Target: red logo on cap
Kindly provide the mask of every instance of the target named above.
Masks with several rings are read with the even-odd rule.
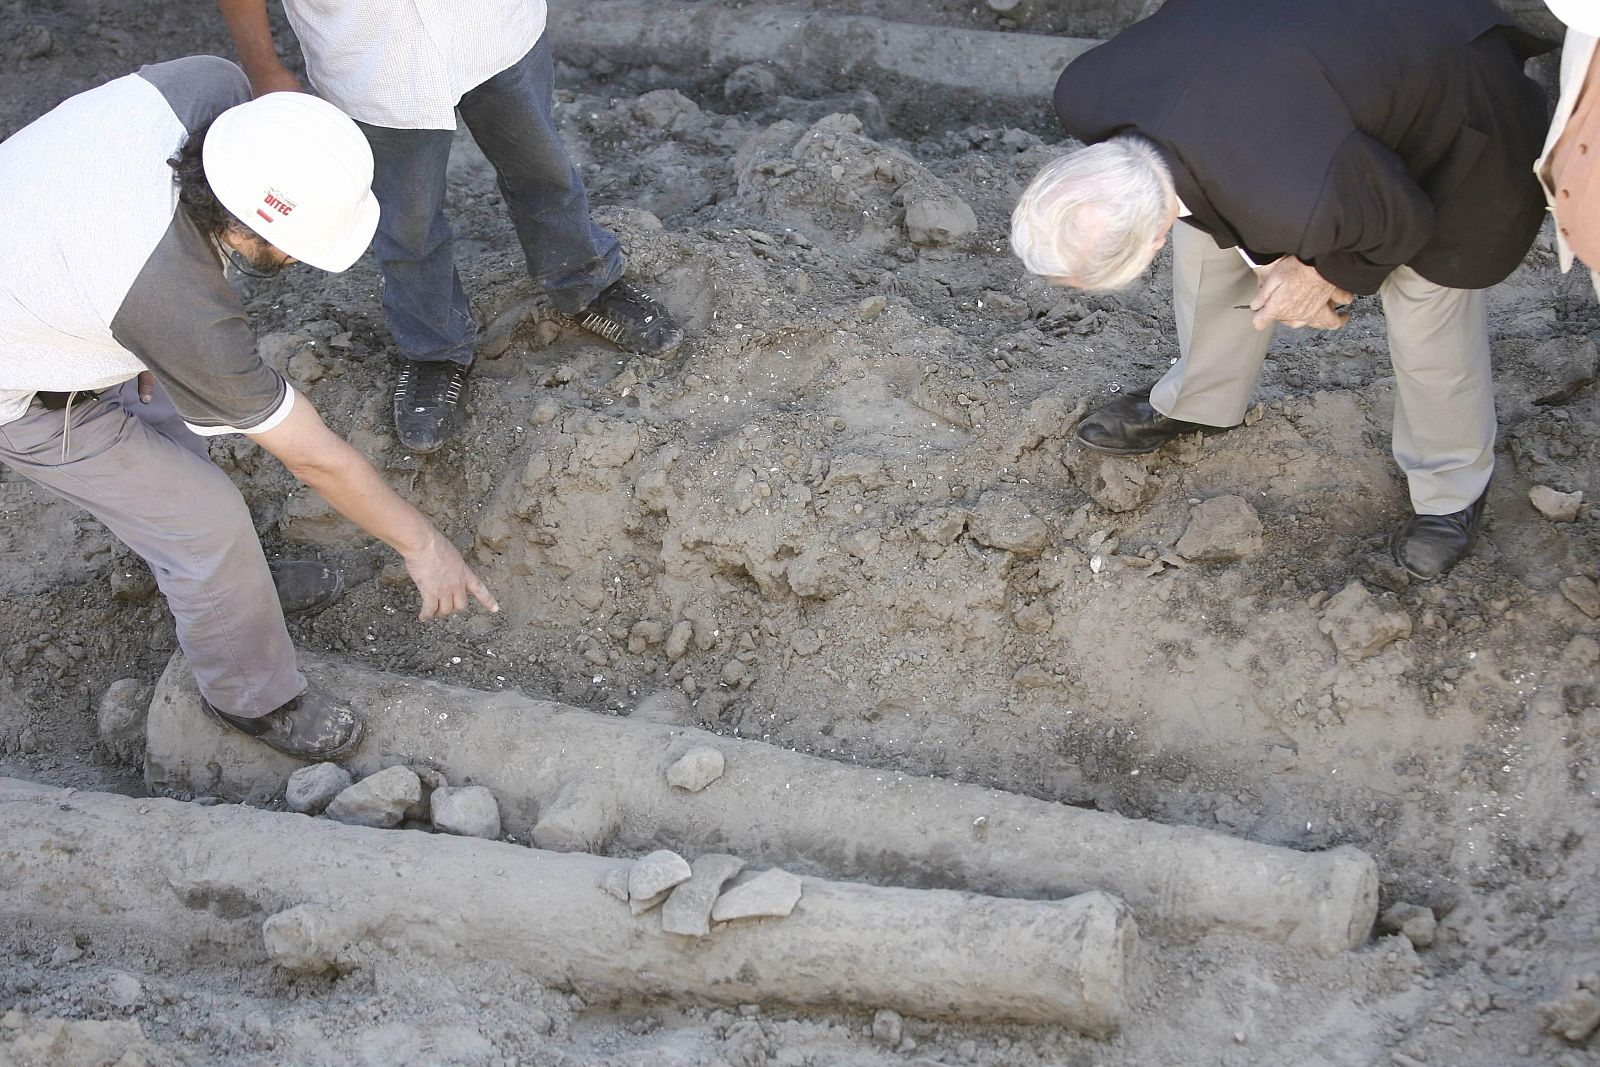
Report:
[[[264,196],[264,203],[266,207],[271,209],[280,215],[287,216],[295,209],[295,203],[287,199],[275,189],[269,189]],[[269,222],[276,221],[265,210],[258,208],[256,213]]]

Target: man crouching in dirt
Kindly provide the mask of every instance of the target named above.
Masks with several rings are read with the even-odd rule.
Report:
[[[305,55],[310,80],[318,92],[357,120],[377,158],[373,189],[382,207],[375,248],[383,276],[383,307],[400,359],[392,403],[396,433],[403,446],[419,455],[436,451],[461,430],[470,369],[475,359],[476,326],[454,261],[451,228],[443,211],[448,163],[458,112],[494,169],[532,278],[556,310],[631,354],[665,355],[680,346],[684,333],[664,305],[622,279],[624,262],[618,239],[590,218],[586,189],[564,146],[551,109],[554,72],[543,0],[472,0],[468,2],[361,0],[285,0],[284,7]],[[218,0],[256,95],[302,88],[276,55],[264,0]]]
[[[1336,309],[1358,294],[1381,293],[1396,380],[1392,450],[1409,483],[1413,514],[1392,537],[1394,559],[1416,579],[1435,579],[1463,558],[1478,530],[1492,468],[1496,427],[1483,290],[1515,269],[1539,229],[1544,200],[1529,167],[1540,151],[1545,95],[1521,70],[1524,60],[1544,49],[1484,0],[1171,0],[1159,12],[1073,62],[1058,81],[1053,103],[1067,133],[1091,146],[1049,163],[1027,189],[1013,215],[1012,246],[1029,270],[1062,285],[1104,292],[1137,280],[1172,233],[1174,305],[1182,358],[1157,383],[1090,413],[1075,433],[1082,446],[1113,455],[1146,454],[1180,434],[1241,423],[1276,323],[1333,330],[1348,319]]]
[[[366,460],[326,427],[311,404],[259,358],[239,299],[225,280],[224,263],[252,275],[272,274],[295,259],[334,273],[348,268],[370,242],[379,210],[370,190],[372,155],[355,124],[326,101],[286,94],[252,102],[244,73],[225,59],[200,56],[154,65],[69,99],[0,145],[0,200],[6,205],[0,250],[0,462],[89,511],[148,562],[175,617],[178,637],[211,717],[290,756],[335,759],[359,742],[360,718],[335,696],[309,684],[298,668],[282,610],[315,608],[337,594],[341,578],[319,564],[283,567],[276,584],[239,491],[207,457],[205,436],[246,433],[343,514],[400,552],[421,595],[423,619],[463,610],[471,597],[497,611],[489,591],[427,519],[393,493]]]

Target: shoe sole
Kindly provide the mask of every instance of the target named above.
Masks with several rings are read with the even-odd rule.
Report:
[[[342,597],[346,589],[345,576],[343,570],[335,569],[337,580],[333,591],[320,600],[299,609],[284,609],[284,616],[300,618],[313,616],[325,610]]]
[[[1155,445],[1143,448],[1114,448],[1095,444],[1074,433],[1073,440],[1082,447],[1099,454],[1124,457],[1128,456],[1147,455],[1156,452],[1182,437],[1198,432],[1205,436],[1228,432],[1237,427],[1202,427],[1183,431]]]

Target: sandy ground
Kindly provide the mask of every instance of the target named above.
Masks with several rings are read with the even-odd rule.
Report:
[[[1532,486],[1599,493],[1600,393],[1593,385],[1600,312],[1585,279],[1557,273],[1547,234],[1489,302],[1503,432],[1481,545],[1442,583],[1412,585],[1386,560],[1386,537],[1408,506],[1387,448],[1393,389],[1378,303],[1365,298],[1343,331],[1279,335],[1246,427],[1106,464],[1068,443],[1078,408],[1155,379],[1176,355],[1166,265],[1117,297],[1074,297],[1024,277],[1006,249],[1006,217],[1023,184],[1054,149],[1043,112],[1035,130],[990,128],[972,114],[933,134],[900,140],[859,86],[819,100],[788,97],[782,72],[744,72],[693,99],[642,73],[564,69],[558,111],[601,218],[623,237],[633,275],[680,312],[691,339],[671,360],[635,360],[539,313],[488,166],[463,134],[451,168],[458,260],[486,333],[466,437],[426,461],[401,451],[388,424],[390,357],[371,257],[336,279],[302,270],[256,288],[248,302],[264,354],[470,554],[505,606],[503,613],[421,625],[391,555],[359,537],[243,438],[212,446],[253,506],[270,553],[335,559],[360,580],[340,605],[292,629],[305,648],[485,689],[515,688],[614,715],[637,711],[874,767],[930,774],[1307,849],[1351,842],[1378,857],[1386,905],[1416,902],[1440,917],[1431,947],[1388,935],[1337,961],[1222,939],[1146,952],[1124,1034],[1098,1043],[1047,1029],[909,1023],[899,1050],[870,1038],[871,1004],[827,1016],[638,1005],[600,1010],[499,973],[403,965],[335,980],[292,980],[218,956],[176,970],[135,944],[84,943],[0,922],[0,1063],[1075,1064],[1581,1065],[1600,1054],[1547,1033],[1542,1007],[1600,968],[1600,851],[1593,838],[1600,711],[1600,624],[1562,591],[1563,580],[1600,578],[1600,511],[1552,524],[1528,503]],[[171,621],[140,565],[91,518],[6,474],[0,486],[0,772],[58,784],[138,792],[138,762],[100,743],[95,708],[114,679],[152,683],[175,646]],[[164,3],[9,3],[0,131],[11,132],[64,97],[148,61],[228,48],[219,19]],[[1262,521],[1262,548],[1232,564],[1193,564],[1174,553],[1201,500],[1242,496]],[[1361,612],[1404,635],[1360,660],[1335,650],[1329,600],[1356,582],[1374,598]],[[970,205],[974,228],[941,246],[906,218],[963,219],[953,200]],[[671,632],[686,621],[693,639],[669,656]]]

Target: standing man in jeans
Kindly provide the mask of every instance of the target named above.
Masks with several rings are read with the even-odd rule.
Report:
[[[553,307],[631,354],[662,355],[679,347],[683,331],[660,303],[621,279],[625,265],[617,238],[591,221],[584,184],[566,153],[552,114],[553,64],[545,28],[545,0],[283,0],[304,54],[312,87],[358,122],[376,157],[373,190],[382,208],[375,245],[384,279],[384,309],[402,361],[393,395],[398,438],[412,452],[433,453],[459,430],[477,330],[453,259],[451,228],[443,213],[447,163],[458,112],[494,169],[534,281],[545,290]],[[275,53],[264,0],[218,0],[256,96],[302,88]]]

